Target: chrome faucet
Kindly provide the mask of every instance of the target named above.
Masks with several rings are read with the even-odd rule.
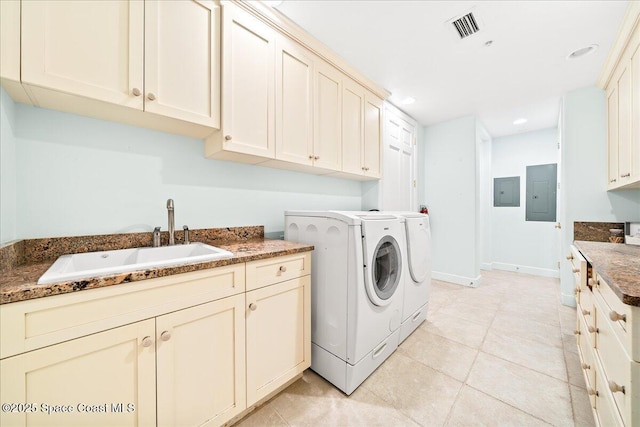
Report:
[[[174,234],[175,232],[174,209],[174,203],[173,199],[167,199],[168,221],[168,230],[169,236],[168,245],[175,245],[175,238]]]

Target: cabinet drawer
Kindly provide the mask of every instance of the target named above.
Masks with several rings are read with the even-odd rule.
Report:
[[[244,292],[245,288],[245,273],[243,264],[229,266],[118,285],[7,304],[0,306],[0,358],[6,357],[104,330],[180,309]]]
[[[586,260],[574,245],[570,245],[570,253],[568,257],[567,257],[570,262],[573,274],[576,287],[583,291],[586,289],[587,281],[587,264]]]
[[[623,422],[610,391],[609,390],[602,371],[599,366],[596,369],[596,379],[597,393],[595,397],[595,412],[597,424],[602,427],[607,427],[624,426]]]
[[[622,344],[625,350],[632,360],[640,361],[640,346],[638,343],[640,339],[640,331],[634,331],[635,323],[640,323],[638,319],[634,319],[636,313],[640,312],[637,308],[624,304],[613,291],[602,277],[598,275],[597,279],[598,286],[594,293],[595,297],[600,303],[603,312],[602,317],[610,323],[614,332]],[[635,348],[632,344],[635,338],[636,343]]]
[[[600,360],[603,370],[602,374],[605,383],[598,387],[600,394],[603,388],[609,390],[626,425],[635,425],[640,422],[640,405],[638,405],[640,376],[640,364],[630,360],[627,354],[614,331],[614,324],[605,316],[598,316],[598,324],[596,355]],[[596,297],[596,307],[602,313],[601,303]],[[623,389],[615,390],[616,385]]]
[[[578,335],[578,346],[581,363],[581,367],[585,378],[587,389],[591,388],[595,390],[595,372],[596,368],[593,359],[595,350],[586,332],[586,324],[583,317],[578,313],[578,330],[580,331],[580,335]],[[592,406],[595,406],[594,396],[590,395]]]
[[[256,289],[273,284],[310,274],[311,257],[310,252],[303,253],[250,262],[246,264],[247,291]]]

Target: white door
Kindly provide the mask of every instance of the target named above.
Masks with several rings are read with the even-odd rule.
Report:
[[[385,103],[384,114],[383,150],[383,168],[380,201],[381,210],[390,210],[413,211],[417,209],[416,165],[417,161],[416,141],[417,123],[412,119],[388,103]]]

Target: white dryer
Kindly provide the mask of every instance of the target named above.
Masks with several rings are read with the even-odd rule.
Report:
[[[312,363],[311,368],[347,394],[351,394],[398,346],[402,316],[404,284],[404,267],[403,260],[406,256],[403,225],[400,219],[392,215],[371,214],[358,212],[321,211],[286,211],[285,216],[285,239],[315,245],[312,255],[312,292],[311,296],[312,312]]]
[[[405,288],[401,330],[400,335],[400,342],[404,341],[422,322],[426,320],[431,282],[431,237],[429,216],[424,214],[411,212],[393,212],[393,214],[404,218],[407,248],[407,255],[405,265]]]

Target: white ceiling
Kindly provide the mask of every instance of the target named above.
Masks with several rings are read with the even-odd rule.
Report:
[[[392,93],[390,100],[425,126],[472,114],[477,116],[491,135],[495,137],[557,126],[561,95],[571,90],[595,84],[620,27],[629,1],[498,1],[307,0],[286,0],[276,9],[286,15],[358,69]],[[448,21],[472,10],[478,19],[481,31],[461,41]],[[572,51],[593,44],[600,45],[594,53],[572,60],[565,59]],[[529,119],[525,125],[515,126],[512,122],[521,116]],[[410,96],[417,99],[413,105],[402,105],[400,101]],[[484,45],[489,40],[494,42],[489,48]]]

